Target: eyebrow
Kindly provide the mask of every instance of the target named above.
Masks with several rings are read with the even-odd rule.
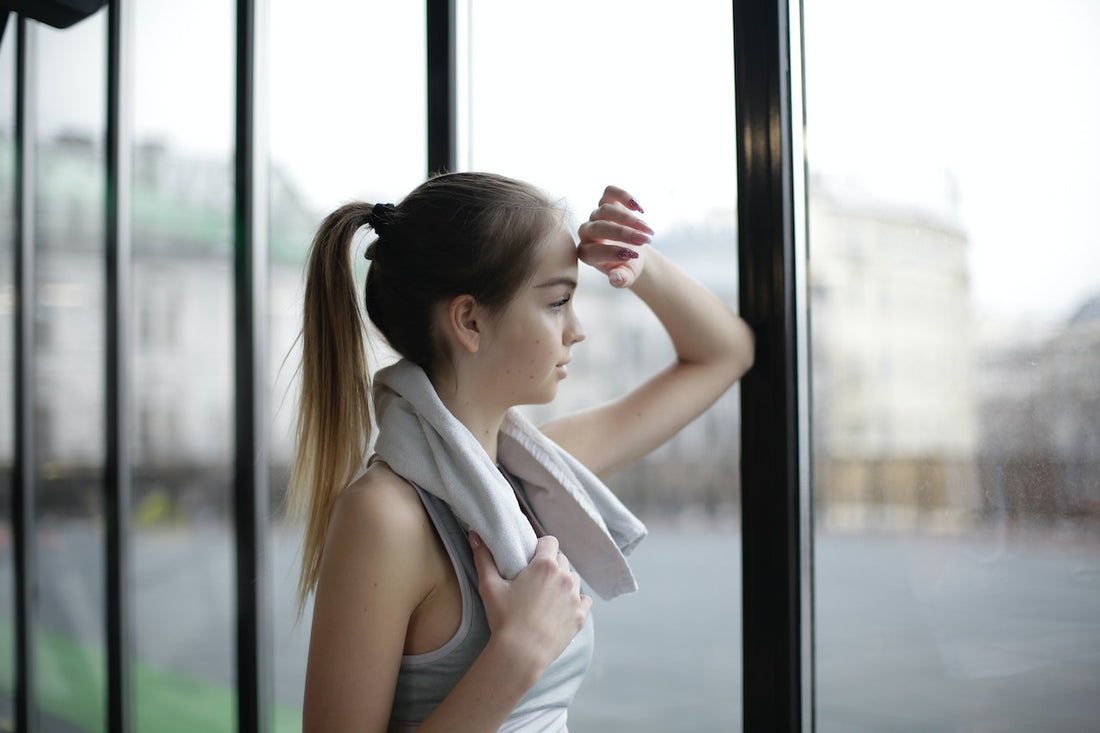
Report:
[[[553,287],[563,285],[567,286],[573,289],[577,289],[577,281],[569,277],[561,276],[544,282],[535,286],[537,288],[542,288]]]

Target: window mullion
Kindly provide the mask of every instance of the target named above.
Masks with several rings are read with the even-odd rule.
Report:
[[[234,252],[235,438],[234,505],[236,555],[238,730],[247,733],[269,730],[271,695],[269,574],[266,565],[267,526],[269,499],[269,451],[266,439],[265,320],[267,296],[267,248],[264,223],[265,159],[257,140],[257,77],[263,61],[257,50],[258,11],[262,11],[263,0],[237,0]]]
[[[15,434],[12,501],[15,589],[15,722],[17,730],[33,733],[39,727],[35,707],[34,621],[36,575],[35,526],[36,445],[35,317],[36,300],[34,242],[35,147],[34,142],[35,78],[34,29],[25,17],[19,15],[16,27],[17,49],[16,61],[15,144],[16,149],[15,180],[16,236],[14,259],[14,283],[16,296],[14,388]]]
[[[456,108],[456,13],[455,0],[427,0],[426,15],[427,79],[427,122],[428,174],[455,171],[457,162],[456,129],[457,125]]]
[[[809,603],[803,570],[809,538],[803,463],[805,415],[799,334],[804,331],[798,311],[798,247],[793,150],[790,33],[787,0],[742,0],[733,4],[737,142],[739,274],[740,312],[757,334],[756,362],[742,382],[742,493],[743,715],[745,731],[800,731],[813,714],[804,703],[808,649],[804,649],[804,631],[812,619],[803,606]]]
[[[128,85],[130,38],[125,31],[130,4],[115,0],[108,7],[108,65],[107,74],[105,298],[106,315],[105,470],[106,610],[108,730],[123,733],[132,730],[131,682],[130,673],[133,621],[130,587],[130,517],[132,480],[130,443],[132,410],[130,356],[132,244],[130,233],[131,199],[129,101],[132,86]]]

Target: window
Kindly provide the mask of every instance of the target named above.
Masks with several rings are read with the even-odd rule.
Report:
[[[268,41],[269,108],[261,111],[269,117],[269,302],[268,306],[271,449],[272,518],[270,540],[272,559],[275,722],[299,729],[311,614],[309,605],[299,619],[296,614],[299,552],[302,528],[283,521],[283,500],[293,456],[294,420],[297,404],[294,378],[298,360],[296,339],[300,328],[306,256],[312,237],[324,216],[346,201],[358,199],[374,202],[396,201],[421,182],[426,173],[425,16],[423,4],[383,2],[349,3],[332,0],[311,3],[306,12],[300,3],[272,0],[269,10]],[[360,257],[359,281],[365,276],[365,261]]]
[[[231,729],[238,713],[229,691],[235,675],[231,517],[233,401],[232,216],[234,14],[230,5],[210,2],[181,6],[163,1],[130,4],[133,100],[132,139],[124,140],[131,155],[132,327],[130,362],[135,435],[132,440],[131,577],[134,628],[132,681],[137,730],[156,730],[168,707],[177,710],[173,717],[210,730]]]
[[[1100,591],[1096,579],[1096,507],[1100,505],[1100,383],[1095,376],[1100,357],[1100,266],[1092,223],[1080,214],[1100,195],[1100,99],[1088,71],[1100,64],[1094,41],[1100,17],[1088,3],[1053,2],[1038,17],[1018,6],[960,2],[904,6],[848,0],[804,3],[813,376],[817,720],[821,731],[1086,729],[1096,717],[1095,681],[1100,670]],[[1050,144],[1062,153],[1039,153]]]
[[[34,172],[38,185],[33,193],[36,297],[34,308],[37,334],[35,408],[38,419],[35,464],[39,480],[33,503],[38,553],[37,593],[40,610],[32,643],[37,662],[36,701],[42,723],[61,718],[96,719],[105,713],[105,679],[100,663],[104,637],[104,609],[97,599],[105,579],[102,531],[104,355],[103,306],[104,188],[102,176],[105,45],[104,14],[99,13],[68,34],[45,26],[30,28],[29,62],[38,68],[30,93],[38,124],[34,130]]]
[[[546,8],[500,0],[456,1],[457,166],[500,171],[541,185],[585,217],[606,183],[625,185],[644,203],[659,246],[725,299],[762,309],[756,365],[744,384],[641,467],[611,479],[653,530],[633,558],[642,592],[595,609],[601,639],[594,668],[570,718],[577,730],[736,729],[765,709],[785,729],[1087,729],[1096,718],[1095,681],[1100,675],[1096,533],[1100,500],[1100,253],[1088,214],[1100,196],[1100,105],[1090,71],[1099,67],[1100,16],[1088,2],[1053,0],[1037,15],[1011,4],[937,1],[910,7],[859,0],[780,2],[635,3],[623,10],[572,0]],[[266,370],[235,370],[235,308],[246,278],[234,270],[236,222],[248,219],[235,197],[234,3],[117,3],[62,31],[28,19],[25,46],[16,45],[24,21],[12,13],[0,38],[0,205],[18,222],[21,195],[34,204],[28,227],[0,227],[0,254],[20,263],[29,230],[34,272],[0,266],[0,338],[0,376],[31,371],[34,389],[0,391],[0,650],[0,715],[25,728],[99,730],[119,712],[111,661],[128,664],[135,730],[155,730],[167,718],[192,729],[231,730],[267,702],[270,728],[298,726],[309,619],[294,619],[298,529],[281,521],[295,401],[291,385],[305,251],[321,216],[346,199],[395,200],[423,179],[437,131],[428,116],[426,17],[448,3],[262,3],[254,60],[265,73],[255,107],[267,173],[254,183],[267,195],[268,307],[246,327],[268,333]],[[270,550],[273,654],[244,671],[238,665],[235,595],[253,586],[234,571],[234,554],[250,541],[232,513],[236,441],[248,412],[234,399],[239,386],[266,377],[272,522],[255,541]],[[126,151],[133,281],[125,369],[110,372],[111,234],[108,134],[109,9],[130,11],[125,76],[133,83]],[[586,276],[577,303],[588,332],[557,409],[610,395],[602,371],[627,353],[641,375],[671,355],[656,327],[628,296]],[[132,500],[122,532],[134,550],[124,564],[111,561],[111,412],[120,404],[129,411]],[[787,258],[801,198],[800,50],[804,50],[809,268]],[[132,648],[107,634],[120,593],[110,582],[116,565],[127,571]],[[34,348],[19,340],[21,287],[28,288]],[[26,83],[30,147],[20,148],[17,88]],[[803,430],[804,365],[811,369],[810,456]],[[807,564],[809,507],[798,479],[812,479],[814,555]],[[111,374],[132,377],[132,401],[110,397]],[[804,6],[804,38],[788,47],[774,28],[799,27]],[[798,313],[805,292],[811,320],[806,352]],[[27,474],[18,448],[29,435],[36,449]],[[246,692],[272,674],[273,700]],[[739,455],[739,412],[753,420]],[[13,651],[27,641],[33,676]],[[19,160],[30,161],[31,187],[16,174]],[[693,489],[670,498],[670,484]]]
[[[459,131],[459,166],[497,172],[532,182],[564,200],[581,222],[596,205],[607,183],[628,188],[647,210],[643,218],[658,232],[652,244],[735,308],[737,300],[736,164],[734,125],[732,22],[729,2],[682,3],[672,14],[664,3],[603,4],[568,2],[545,5],[479,1],[469,3],[465,26],[459,22]],[[570,711],[570,727],[606,731],[729,730],[740,721],[739,534],[739,403],[736,388],[673,440],[645,460],[609,478],[608,483],[650,526],[650,535],[630,557],[641,591],[594,607],[597,641],[593,665]],[[584,266],[575,303],[588,338],[576,347],[569,377],[553,405],[530,410],[536,421],[614,397],[667,364],[673,352],[658,322],[631,294],[615,290]]]

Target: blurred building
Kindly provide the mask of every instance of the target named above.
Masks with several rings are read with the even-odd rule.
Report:
[[[1100,388],[1100,294],[1083,304],[1067,322],[1053,327],[1038,328],[1016,323],[987,336],[981,357],[981,435],[980,452],[984,510],[987,518],[1015,523],[1025,521],[1083,521],[1093,525],[1100,517]]]
[[[152,495],[175,516],[199,516],[228,496],[233,456],[233,399],[232,184],[230,160],[182,155],[153,142],[134,149],[132,359],[134,489],[137,502]],[[102,148],[89,139],[71,136],[40,146],[36,258],[38,297],[36,328],[38,453],[44,463],[41,502],[60,512],[100,500],[104,397],[104,324]],[[293,454],[293,421],[296,404],[297,335],[300,328],[305,259],[309,242],[324,213],[311,210],[289,181],[275,169],[270,193],[269,376],[272,393],[270,423],[273,493],[281,493]],[[635,297],[613,289],[594,274],[584,279],[577,304],[590,338],[577,347],[570,375],[554,405],[529,408],[535,420],[612,398],[672,360],[673,351],[659,323]],[[681,509],[685,505],[732,508],[737,505],[739,407],[735,390],[658,452],[611,480],[626,499],[639,508]],[[731,305],[735,305],[736,259],[734,216],[730,211],[712,223],[670,232],[656,243]],[[3,412],[0,430],[11,436],[11,411]],[[390,357],[383,346],[375,344],[376,364]],[[0,328],[11,329],[11,319],[0,319]],[[352,261],[365,271],[366,263],[356,256]]]
[[[969,521],[980,504],[976,465],[978,442],[978,396],[975,388],[976,346],[969,299],[966,234],[950,213],[875,200],[867,194],[816,180],[809,205],[813,416],[814,481],[817,518],[831,528],[949,528]]]
[[[157,144],[144,144],[133,150],[132,364],[134,488],[137,499],[150,492],[170,497],[173,505],[200,513],[212,496],[221,504],[228,495],[233,449],[233,399],[232,184],[230,160],[177,155]],[[58,512],[100,501],[101,462],[104,451],[104,315],[102,146],[87,138],[68,136],[38,146],[35,244],[37,296],[35,327],[37,453],[42,463],[43,486],[38,502]],[[302,259],[317,220],[283,176],[273,170],[271,197],[269,317],[273,344],[291,344],[300,324],[296,303],[300,293]],[[276,413],[272,427],[273,453],[287,454],[291,440],[289,409]],[[0,460],[11,464],[11,410],[0,415],[0,444],[7,453]],[[272,376],[283,376],[285,354],[272,347],[268,369]],[[11,341],[11,318],[0,320],[1,337]],[[14,182],[5,176],[0,185],[10,190]],[[11,146],[0,146],[0,155],[10,155]]]
[[[878,201],[864,192],[818,180],[810,202],[811,252],[810,256],[814,478],[817,519],[828,527],[950,530],[983,522],[1094,521],[1100,516],[1100,408],[1100,296],[1086,302],[1065,324],[1039,326],[1021,322],[1001,324],[975,317],[970,306],[967,267],[967,237],[949,205],[916,207]]]
[[[1080,517],[1100,514],[1100,439],[1100,297],[1089,302],[1064,326],[1049,332],[1010,328],[997,338],[978,340],[969,302],[966,235],[949,214],[892,205],[818,182],[810,202],[814,482],[818,520],[833,528],[947,529],[990,517]],[[179,155],[154,143],[134,150],[132,354],[135,494],[166,497],[173,511],[190,517],[228,496],[232,460],[233,334],[231,184],[230,161]],[[71,135],[40,146],[38,168],[36,357],[38,450],[44,483],[40,501],[59,511],[98,501],[103,439],[104,352],[101,147]],[[570,375],[554,405],[527,408],[536,421],[613,398],[672,360],[674,353],[659,323],[637,299],[611,288],[597,274],[584,271],[576,305],[589,337],[575,349]],[[739,392],[735,388],[667,445],[609,480],[630,505],[642,510],[735,510],[739,501]],[[273,491],[280,494],[293,453],[296,355],[306,250],[321,217],[276,169],[270,194],[269,374]],[[654,243],[731,306],[736,306],[736,228],[732,211],[709,222],[661,233]],[[0,460],[11,465],[11,410],[0,415]],[[0,338],[11,340],[12,319],[0,319]],[[0,196],[10,195],[12,180],[2,178]],[[9,285],[0,307],[13,306]],[[10,383],[10,361],[0,365]]]

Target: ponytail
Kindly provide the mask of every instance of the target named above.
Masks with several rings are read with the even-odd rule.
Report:
[[[370,380],[364,346],[364,322],[357,298],[351,263],[351,244],[357,231],[368,222],[373,206],[363,203],[349,203],[325,218],[313,240],[307,273],[302,334],[301,383],[296,429],[297,449],[288,491],[288,503],[291,516],[306,520],[298,590],[300,611],[318,581],[324,544],[335,499],[360,471],[370,437]]]

